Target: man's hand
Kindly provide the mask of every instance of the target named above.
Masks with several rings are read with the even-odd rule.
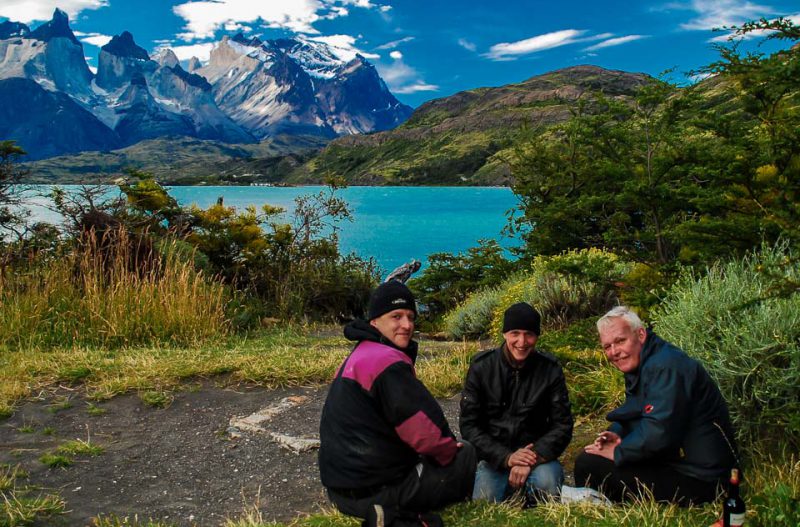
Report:
[[[614,459],[614,453],[616,446],[620,444],[622,440],[618,434],[610,431],[605,431],[600,433],[592,444],[586,446],[584,449],[587,453],[601,456],[613,461]]]
[[[518,466],[525,467],[531,467],[537,464],[539,462],[537,455],[533,450],[533,444],[530,444],[525,447],[519,449],[510,455],[507,462],[508,467],[511,468]]]
[[[521,488],[525,483],[532,469],[532,466],[513,466],[510,471],[508,480],[511,487],[515,489]]]

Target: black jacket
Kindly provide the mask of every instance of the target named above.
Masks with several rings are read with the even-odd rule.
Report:
[[[649,331],[641,353],[639,368],[634,372],[625,375],[626,397],[624,404],[608,414],[607,418],[614,423],[609,428],[623,438],[615,450],[614,461],[617,466],[623,466],[647,460],[654,460],[670,464],[678,471],[694,478],[710,481],[726,476],[735,463],[735,440],[727,406],[717,386],[700,363],[686,355],[683,351]]]
[[[359,342],[342,364],[330,387],[321,416],[319,463],[321,479],[324,486],[339,490],[372,488],[400,481],[424,456],[441,465],[450,464],[457,452],[456,442],[438,403],[416,376],[414,368],[418,345],[413,340],[406,349],[397,349],[373,327],[364,321],[357,321],[345,327],[345,337]]]
[[[535,452],[546,461],[552,461],[559,457],[571,440],[573,424],[566,382],[560,365],[552,356],[535,351],[529,355],[520,369],[512,368],[501,347],[476,355],[473,359],[468,372],[461,401],[460,427],[462,436],[476,447],[480,459],[485,460],[497,470],[507,469],[505,463],[508,456],[516,450],[533,442]]]

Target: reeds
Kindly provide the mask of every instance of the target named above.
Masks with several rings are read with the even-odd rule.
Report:
[[[90,235],[82,245],[59,258],[42,261],[33,260],[23,267],[7,268],[0,276],[0,344],[12,349],[22,349],[88,345],[108,348],[162,343],[178,345],[191,345],[228,334],[229,322],[225,309],[230,297],[224,287],[195,270],[190,262],[181,261],[176,250],[168,246],[161,253],[147,252],[149,261],[142,261],[137,243],[123,231],[119,231],[111,244]]]

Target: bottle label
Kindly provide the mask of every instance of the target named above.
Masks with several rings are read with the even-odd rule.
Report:
[[[732,527],[742,527],[745,522],[745,513],[730,513],[729,516],[729,525]]]

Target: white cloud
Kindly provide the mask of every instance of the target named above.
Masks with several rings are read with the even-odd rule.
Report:
[[[368,0],[339,0],[344,5],[351,5],[356,7],[365,8],[373,8],[378,7],[372,3]]]
[[[347,16],[349,12],[346,6],[368,9],[380,8],[368,0],[265,0],[261,1],[247,0],[199,0],[182,3],[173,8],[174,13],[185,20],[185,31],[178,36],[185,40],[211,38],[217,30],[231,24],[249,24],[260,23],[269,28],[287,29],[296,33],[320,34],[312,25],[321,20]]]
[[[376,50],[381,50],[392,49],[396,48],[401,44],[408,42],[413,41],[415,37],[409,36],[410,37],[405,37],[401,39],[385,43],[374,48]]]
[[[687,75],[687,78],[693,82],[698,82],[714,76],[713,74],[709,73],[696,73],[698,74]]]
[[[774,10],[768,6],[756,4],[746,0],[692,0],[686,8],[697,13],[697,17],[685,23],[681,24],[681,28],[688,30],[708,30],[725,26],[738,25],[744,22],[773,14]]]
[[[562,46],[580,41],[579,38],[587,32],[583,30],[568,29],[540,35],[523,40],[509,43],[499,43],[492,46],[486,56],[494,60],[512,60],[518,56],[525,55],[548,49]]]
[[[734,31],[724,32],[710,39],[709,42],[719,43],[723,42],[727,42],[731,40],[750,40],[767,36],[775,31],[769,30],[754,30],[742,35],[737,36]],[[800,24],[800,13],[791,15],[784,17],[795,24]]]
[[[471,42],[464,38],[459,38],[457,42],[462,47],[467,50],[472,52],[476,51],[477,47],[474,43]]]
[[[340,59],[346,61],[353,60],[357,53],[368,59],[379,59],[381,55],[365,52],[355,46],[356,38],[349,35],[338,34],[326,36],[308,37],[310,40],[324,43],[328,45],[333,53]]]
[[[231,21],[224,24],[223,27],[226,32],[231,32],[241,31],[247,33],[251,32],[252,28],[246,25]]]
[[[395,50],[391,52],[390,53],[390,57],[396,60],[401,60],[403,57],[402,53],[399,51]]]
[[[156,51],[167,48],[172,50],[180,61],[186,61],[193,57],[197,57],[203,63],[207,62],[210,58],[210,53],[215,44],[213,43],[203,43],[199,44],[178,46],[165,46],[159,47]]]
[[[593,51],[604,48],[616,46],[641,39],[643,38],[647,38],[647,35],[630,35],[608,39],[588,47],[583,50],[586,51]]]
[[[22,22],[27,24],[36,21],[45,21],[51,19],[54,11],[57,7],[64,11],[69,15],[70,19],[75,19],[81,11],[89,9],[98,9],[108,5],[108,0],[2,0],[0,3],[0,16],[4,16],[13,21]]]
[[[418,92],[423,91],[439,91],[439,86],[421,82],[396,88],[392,90],[394,93],[403,94],[409,94]]]
[[[417,70],[406,64],[401,58],[394,61],[391,65],[387,66],[379,64],[376,66],[384,81],[393,93],[406,94],[415,93],[421,91],[437,91],[439,86],[430,84],[421,79]]]
[[[80,39],[81,41],[92,45],[97,47],[101,47],[108,43],[112,38],[112,36],[95,33],[90,33],[83,35]]]
[[[388,5],[384,5],[379,8],[381,12],[385,13],[389,12],[392,8],[393,7]]]

